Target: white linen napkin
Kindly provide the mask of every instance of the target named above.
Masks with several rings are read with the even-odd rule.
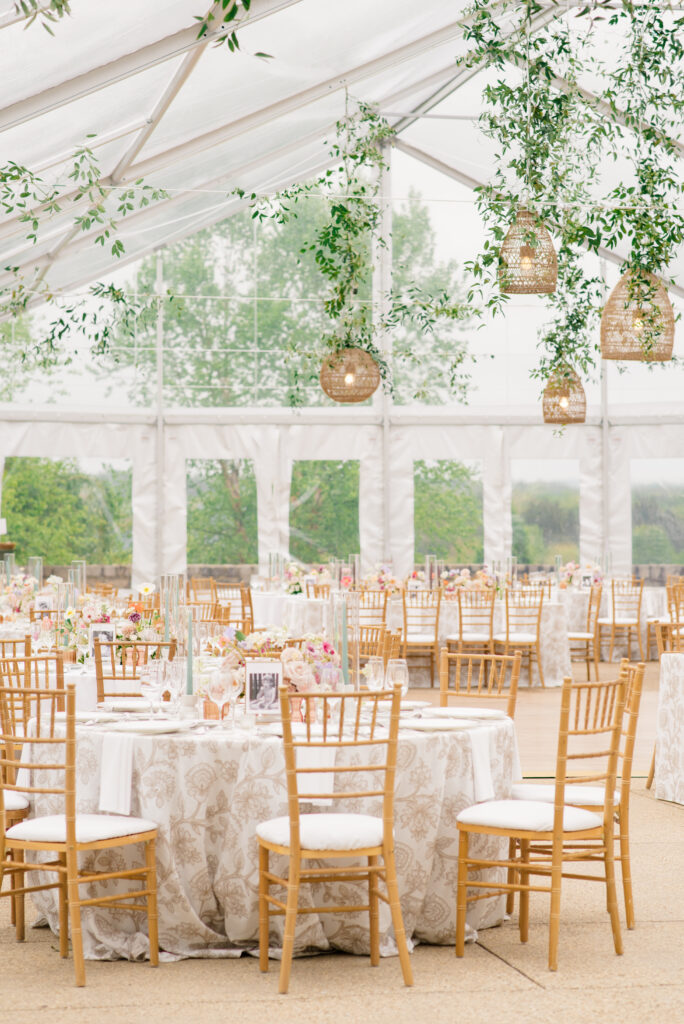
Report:
[[[482,727],[471,730],[468,734],[471,739],[473,770],[474,797],[477,803],[494,799],[494,791],[491,771],[490,748],[490,739],[495,730],[490,727]]]
[[[105,735],[102,748],[99,806],[101,812],[125,815],[130,815],[133,750],[134,737],[132,734],[111,732]]]

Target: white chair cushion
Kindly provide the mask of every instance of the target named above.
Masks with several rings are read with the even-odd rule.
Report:
[[[568,783],[565,787],[565,803],[570,805],[603,807],[605,791],[604,786],[596,786]],[[515,800],[527,800],[548,802],[553,803],[555,799],[555,788],[554,784],[530,783],[513,784],[511,797]],[[614,803],[618,805],[620,795],[617,789],[614,794]]]
[[[628,626],[628,625],[635,626],[639,624],[637,619],[626,619],[618,617],[614,620],[610,618],[600,618],[597,620],[600,625],[607,625]]]
[[[381,845],[383,838],[383,824],[381,819],[362,814],[326,813],[300,815],[300,844],[303,849],[312,850],[353,850]],[[256,830],[257,836],[267,842],[282,846],[288,846],[290,841],[290,823],[288,815],[260,823]]]
[[[422,634],[416,633],[416,634],[407,634],[407,642],[410,644],[426,644],[433,645],[435,642],[435,638],[434,634]]]
[[[76,814],[76,841],[81,844],[129,836],[138,833],[156,830],[157,824],[146,819],[104,814]],[[66,843],[66,818],[62,815],[49,815],[25,820],[11,827],[6,834],[11,839],[52,843]]]
[[[535,634],[529,633],[515,633],[511,632],[508,637],[508,641],[513,643],[536,644],[537,638]],[[494,640],[498,642],[505,643],[507,638],[505,633],[499,633],[494,635]]]
[[[463,639],[469,643],[489,643],[489,633],[463,633]],[[446,637],[446,640],[451,643],[458,643],[461,639],[458,633],[452,633]]]
[[[568,639],[572,641],[573,640],[594,640],[594,634],[589,632],[574,632],[572,633],[568,633]]]
[[[4,805],[6,811],[19,811],[28,809],[29,805],[29,800],[24,796],[16,791],[6,790],[4,793]]]
[[[457,822],[469,825],[515,830],[550,832],[553,828],[554,809],[553,804],[541,801],[510,799],[480,803],[465,809],[457,817]],[[602,818],[598,815],[580,808],[565,806],[563,828],[568,833],[602,826]]]

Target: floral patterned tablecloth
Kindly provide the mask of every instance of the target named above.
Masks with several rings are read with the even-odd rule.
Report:
[[[287,813],[282,740],[239,730],[232,731],[134,737],[131,814],[154,820],[159,826],[157,853],[161,949],[187,957],[231,956],[256,945],[258,928],[258,878],[255,830],[257,822]],[[454,941],[458,838],[456,814],[476,801],[471,731],[420,734],[402,729],[399,741],[395,812],[396,859],[405,927],[412,940],[447,945]],[[141,916],[87,907],[83,912],[84,947],[87,958],[144,958],[149,948]],[[339,949],[355,953],[368,953],[368,914],[355,914],[305,915],[298,922],[296,948]],[[101,758],[105,733],[102,727],[86,726],[78,729],[77,762],[77,802],[81,812],[98,811]],[[514,724],[508,719],[486,724],[492,787],[496,799],[508,796],[518,763]],[[474,929],[498,924],[503,918],[503,899],[495,898],[474,904],[467,919]],[[139,863],[140,851],[119,849],[95,854],[99,869],[111,864]],[[59,930],[55,892],[35,893],[33,900],[54,931]],[[388,956],[395,952],[388,907],[381,903],[382,952]],[[484,838],[479,847],[481,856],[501,856],[498,841]],[[332,901],[334,885],[326,884],[315,895],[317,900]],[[42,796],[37,813],[54,812],[53,797]],[[278,946],[282,920],[274,919],[273,945]],[[348,748],[341,748],[338,758],[353,756]],[[364,902],[361,893],[343,902]],[[361,812],[371,811],[366,800]],[[274,868],[284,869],[275,857]]]
[[[660,661],[660,676],[655,759],[654,793],[656,798],[684,804],[684,653],[664,653]]]

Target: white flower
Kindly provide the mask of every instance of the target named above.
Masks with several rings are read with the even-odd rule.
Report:
[[[145,596],[149,595],[155,592],[156,586],[152,583],[147,582],[139,585],[138,588],[138,593]]]

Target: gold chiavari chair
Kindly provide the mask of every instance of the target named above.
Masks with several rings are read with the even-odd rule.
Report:
[[[22,639],[4,639],[0,640],[0,659],[24,657],[30,657],[32,652],[32,638],[30,634],[26,634]]]
[[[493,634],[495,652],[508,655],[519,651],[528,660],[529,685],[532,685],[532,664],[535,660],[541,685],[545,687],[541,657],[540,631],[544,592],[540,588],[530,589],[523,588],[518,590],[507,589],[505,593],[505,632]]]
[[[98,704],[109,698],[123,698],[140,696],[140,686],[139,681],[140,669],[152,658],[172,661],[176,652],[176,641],[103,641],[96,637],[93,642]]]
[[[669,624],[667,623],[681,624],[684,628],[684,578],[680,576],[672,576],[668,575],[666,587],[667,607],[667,615],[647,618],[646,631],[646,658],[650,661],[652,648],[655,642],[658,651],[655,629],[657,623]]]
[[[468,654],[464,652],[450,652],[446,649],[442,649],[440,655],[440,707],[449,707],[450,697],[457,700],[498,701],[497,706],[505,707],[506,714],[514,719],[521,662],[520,651],[513,656],[481,654]]]
[[[493,622],[496,593],[494,589],[470,589],[460,588],[457,594],[459,613],[459,631],[446,637],[447,650],[457,649],[467,653],[493,653]]]
[[[187,603],[187,608],[191,610],[195,621],[212,621],[215,617],[214,613],[217,604],[200,601],[193,601]]]
[[[612,662],[615,640],[622,634],[626,634],[627,654],[631,658],[632,635],[636,635],[641,659],[643,660],[644,655],[641,638],[640,621],[643,580],[626,579],[628,580],[613,579],[611,583],[611,615],[607,617],[599,617],[597,621],[599,637],[599,647],[602,643],[604,631],[609,631],[609,655],[608,660]]]
[[[386,629],[380,625],[360,625],[359,648],[359,656],[364,659],[374,656],[383,656],[384,644]]]
[[[217,603],[213,605],[212,614],[212,621],[222,626],[231,624],[231,604],[221,604]]]
[[[389,904],[405,985],[412,985],[413,979],[400,905],[394,854],[394,791],[400,704],[400,686],[391,691],[343,693],[290,694],[283,686],[280,693],[288,798],[288,815],[258,824],[256,832],[259,846],[259,942],[261,971],[268,971],[269,929],[271,915],[285,916],[279,984],[280,994],[288,991],[297,915],[303,912],[341,912],[369,910],[371,965],[379,965],[379,899]],[[299,908],[299,889],[302,884],[336,880],[344,883],[344,904]],[[337,803],[339,813],[300,813],[300,802],[323,797]],[[305,735],[292,735],[292,699],[304,702]],[[316,768],[298,766],[298,753],[323,748],[333,756],[317,759]],[[379,818],[369,813],[345,813],[344,808],[351,800],[356,809],[369,799],[374,810],[381,799],[383,813]],[[270,869],[270,853],[287,856],[289,865],[286,879]],[[341,859],[346,863],[340,866],[306,867],[306,861],[332,861]],[[380,728],[378,710],[389,709],[389,727]],[[349,887],[356,882],[366,887],[367,903]],[[272,885],[286,889],[286,901],[271,894]],[[340,711],[335,725],[328,712],[333,705]],[[322,780],[326,774],[332,776],[330,788]],[[348,865],[350,858],[363,860],[361,864]],[[318,728],[313,722],[318,710],[321,716]],[[386,893],[379,887],[382,880]]]
[[[364,589],[359,591],[359,620],[361,625],[381,625],[386,626],[388,597],[388,590],[383,590]]]
[[[645,664],[632,665],[624,658],[621,663],[620,674],[626,685],[626,701],[618,751],[619,782],[616,788],[614,811],[617,830],[615,837],[619,852],[615,854],[615,860],[620,863],[621,869],[627,928],[631,930],[635,924],[629,838],[630,801],[633,757],[643,686]],[[579,806],[591,811],[602,810],[604,800],[604,787],[587,783],[581,775],[574,782],[566,780],[565,793],[565,804],[572,806]],[[520,783],[512,785],[512,799],[525,799],[553,803],[555,794],[553,784]],[[507,913],[512,913],[512,900],[508,900]]]
[[[213,605],[218,600],[217,593],[217,587],[215,581],[212,577],[192,577],[189,581],[189,595],[192,603],[206,603]]]
[[[599,679],[599,667],[600,649],[598,629],[598,622],[602,593],[602,585],[592,585],[589,594],[586,625],[586,629],[582,631],[569,632],[568,637],[571,661],[585,661],[588,681],[591,677],[591,664],[593,660],[595,671],[595,678]]]
[[[386,629],[384,633],[382,655],[384,664],[386,669],[389,659],[396,659],[400,657],[401,645],[401,630],[391,631]]]
[[[326,599],[330,597],[331,585],[330,583],[319,583],[311,581],[306,581],[306,594],[307,598],[318,599]]]
[[[158,942],[155,845],[158,826],[147,819],[114,815],[76,814],[76,772],[75,685],[69,682],[66,691],[66,720],[62,724],[57,716],[59,696],[56,690],[30,689],[18,694],[12,687],[0,686],[0,718],[5,754],[0,761],[0,886],[6,874],[11,880],[11,889],[0,892],[0,896],[10,896],[15,904],[17,941],[25,940],[24,896],[29,893],[55,887],[59,893],[60,956],[68,957],[70,931],[77,987],[85,985],[85,967],[82,943],[81,906],[141,911],[147,915],[151,965],[158,966]],[[63,802],[62,813],[31,817],[9,826],[5,808],[17,793],[29,794],[35,803],[43,793]],[[30,739],[31,763],[23,761],[15,746],[17,725],[13,711],[17,697],[30,698],[35,710]],[[123,869],[116,860],[104,857],[104,871],[95,869],[95,859],[108,850],[144,843],[145,859],[142,867]],[[29,884],[32,871],[47,872],[57,876],[53,883]],[[140,887],[111,893],[112,880],[139,881]],[[53,859],[30,864],[24,857],[28,853],[43,855],[52,853]],[[17,779],[17,772],[30,770],[29,782]],[[81,885],[90,887],[82,899],[80,892]]]
[[[614,861],[614,811],[617,762],[625,700],[626,683],[623,676],[613,681],[576,683],[569,677],[563,681],[553,802],[513,799],[484,802],[465,809],[458,816],[459,841],[456,955],[464,956],[466,903],[498,893],[520,893],[519,926],[521,942],[527,942],[529,926],[529,895],[531,891],[546,892],[550,897],[549,949],[549,970],[557,970],[563,864],[566,859],[603,864],[603,872],[579,877],[605,882],[607,908],[610,916],[615,952],[623,953],[616,892]],[[601,784],[603,803],[596,811],[565,804],[565,793],[568,762],[579,758],[584,767],[594,758],[598,763],[596,771],[584,778],[593,785]],[[471,836],[489,836],[515,843],[515,854],[506,860],[473,858],[468,851]],[[469,873],[482,871],[482,866],[507,868],[507,880],[471,878]],[[531,884],[535,875],[547,880],[547,884]],[[532,850],[541,844],[544,852],[536,858]],[[551,858],[546,852],[550,844]]]
[[[231,610],[231,616],[228,624],[242,631],[246,635],[255,630],[253,610],[250,587],[246,584],[223,581],[216,581],[216,603],[229,606]]]
[[[42,608],[41,609],[31,608],[29,611],[29,621],[32,622],[46,618],[55,619],[57,614],[57,609],[55,608],[48,609]]]
[[[439,645],[438,638],[441,589],[429,590],[422,589],[416,590],[403,589],[402,594],[404,627],[402,641],[403,657],[416,656],[428,656],[430,666],[430,685],[434,685],[435,668],[439,661]]]

